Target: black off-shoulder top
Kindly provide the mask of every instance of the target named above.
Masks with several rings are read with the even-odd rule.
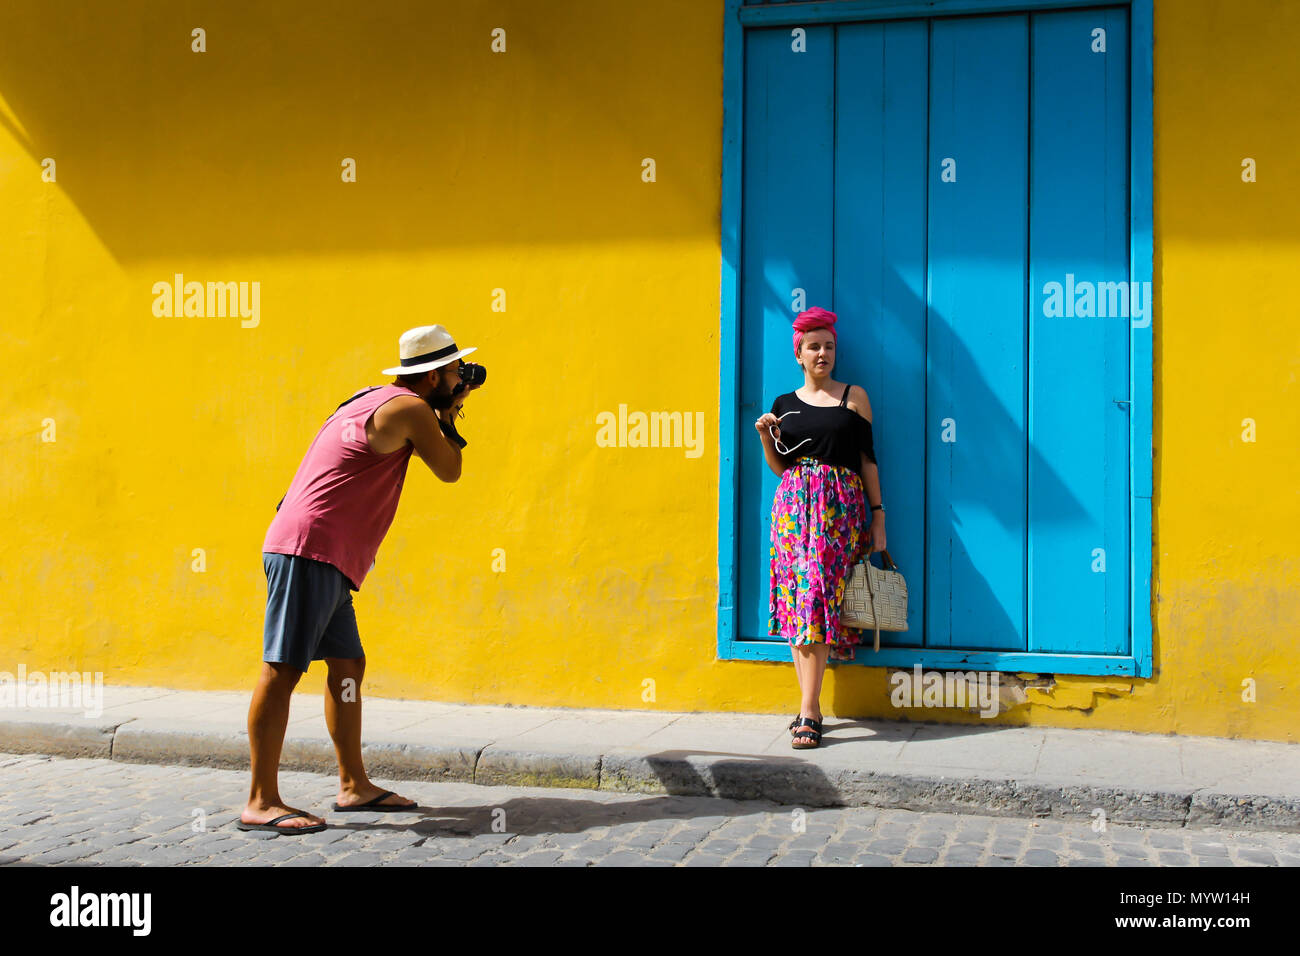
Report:
[[[840,403],[835,406],[812,405],[799,398],[794,391],[776,396],[771,408],[772,414],[782,418],[778,426],[781,445],[790,450],[787,458],[792,461],[804,456],[815,457],[829,464],[843,466],[857,472],[861,466],[860,453],[865,452],[868,461],[875,463],[871,422],[846,405],[850,387],[846,384]]]

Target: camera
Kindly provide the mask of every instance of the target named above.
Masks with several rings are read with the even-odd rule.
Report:
[[[473,386],[482,385],[486,379],[486,367],[480,364],[462,362],[457,369],[462,383],[467,386]]]

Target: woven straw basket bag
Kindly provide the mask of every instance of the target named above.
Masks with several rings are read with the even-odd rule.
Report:
[[[846,587],[840,613],[842,623],[852,627],[874,629],[874,652],[880,650],[880,631],[907,631],[907,588],[905,580],[887,550],[882,550],[882,568],[875,567],[869,560],[870,555],[855,564]]]

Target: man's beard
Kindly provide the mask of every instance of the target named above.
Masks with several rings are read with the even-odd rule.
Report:
[[[436,412],[451,408],[457,395],[463,386],[460,382],[449,394],[440,394],[436,387],[425,399],[426,403]]]

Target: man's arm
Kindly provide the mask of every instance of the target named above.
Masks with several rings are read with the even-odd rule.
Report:
[[[440,480],[450,483],[457,481],[462,473],[462,453],[460,447],[444,434],[439,421],[450,422],[460,406],[444,410],[436,414],[425,401],[419,399],[407,401],[394,399],[403,403],[396,413],[394,423],[398,435],[412,443],[417,454]]]

